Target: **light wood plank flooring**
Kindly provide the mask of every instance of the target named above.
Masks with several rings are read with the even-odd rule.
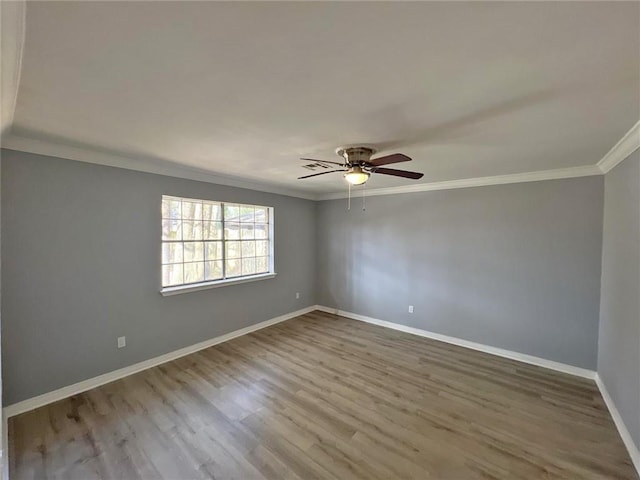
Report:
[[[367,478],[374,479],[636,479],[631,462],[594,382],[316,311],[10,419],[10,471],[13,479],[264,479]]]

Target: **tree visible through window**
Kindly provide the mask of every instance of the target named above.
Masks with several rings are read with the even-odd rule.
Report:
[[[272,211],[270,207],[217,202],[168,196],[162,196],[162,286],[165,287],[200,283],[268,273],[272,271],[271,244],[271,221]]]

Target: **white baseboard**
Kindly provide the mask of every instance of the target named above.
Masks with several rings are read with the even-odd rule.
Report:
[[[640,475],[640,453],[599,375],[594,371],[482,344],[378,319],[320,305],[316,305],[286,314],[153,358],[34,397],[8,406],[3,409],[3,436],[6,440],[7,430],[7,418],[26,412],[63,399],[190,354],[229,340],[308,313],[317,310],[436,340],[514,360],[594,380],[599,389],[636,469]],[[2,450],[0,450],[2,474],[6,474],[6,459],[2,458]]]
[[[640,451],[638,447],[635,443],[630,433],[626,427],[622,418],[607,390],[605,385],[599,375],[596,372],[595,380],[606,405],[611,415],[621,437],[628,451],[634,466],[640,476]]]
[[[408,333],[479,351],[514,360],[593,380],[596,374],[595,371],[553,361],[534,356],[474,342],[454,337],[436,333],[387,321],[377,319],[341,310],[318,305],[316,307],[318,310],[365,322]]]
[[[196,344],[113,371],[22,401],[8,406],[3,409],[4,418],[11,417],[72,396],[150,368],[176,359],[232,339],[316,310],[316,306],[311,306],[306,308],[279,316]]]
[[[7,415],[3,412],[1,420],[2,422],[2,444],[3,450],[2,461],[0,467],[0,478],[3,480],[9,480],[9,462],[8,455],[9,451],[8,434],[8,426]]]
[[[594,380],[600,392],[631,458],[636,470],[640,476],[640,450],[633,440],[605,386],[597,372],[537,357],[469,341],[432,332],[402,325],[324,306],[317,305],[315,309],[333,314],[424,337],[441,341],[463,347],[538,366]]]

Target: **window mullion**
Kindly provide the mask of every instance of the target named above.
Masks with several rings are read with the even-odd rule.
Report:
[[[222,231],[222,259],[223,263],[222,267],[223,279],[226,279],[226,249],[225,226],[225,213],[224,205],[226,205],[222,202],[219,204],[221,205]]]
[[[184,240],[184,203],[183,199],[180,199],[180,234],[183,252],[182,263],[181,261],[182,267],[182,284],[185,284],[185,262],[184,253],[185,249]]]

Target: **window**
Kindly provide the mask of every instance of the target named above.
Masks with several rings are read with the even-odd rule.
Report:
[[[218,202],[169,196],[162,196],[162,290],[179,290],[171,287],[187,286],[202,287],[230,283],[234,280],[245,281],[250,278],[261,278],[268,274],[273,274],[273,232],[272,225],[273,209],[269,207]]]

